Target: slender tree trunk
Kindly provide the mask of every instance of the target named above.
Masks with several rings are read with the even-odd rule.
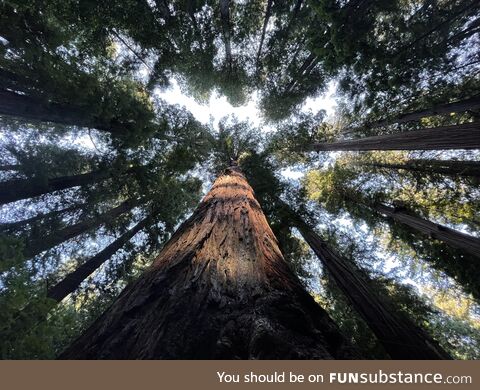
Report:
[[[358,151],[381,150],[443,150],[466,149],[480,149],[480,122],[475,122],[466,124],[450,126],[445,126],[404,132],[393,134],[375,136],[329,143],[316,143],[312,145],[312,149],[316,151]]]
[[[434,223],[414,215],[406,211],[402,210],[382,204],[374,204],[372,207],[379,213],[391,218],[398,222],[408,226],[417,231],[434,239],[444,242],[449,245],[477,257],[480,257],[480,238],[465,234],[442,225]]]
[[[354,308],[366,322],[392,359],[449,359],[449,355],[424,331],[407,318],[396,311],[393,304],[387,301],[387,297],[378,295],[360,273],[356,266],[331,249],[308,225],[295,216],[291,221],[294,226],[298,228],[303,237],[318,257],[329,274],[351,303]]]
[[[66,227],[47,236],[37,239],[32,240],[26,244],[23,254],[25,259],[31,258],[39,254],[81,234],[85,233],[101,225],[112,221],[119,216],[137,206],[140,202],[136,200],[128,200],[117,206],[95,217],[87,219],[70,226]]]
[[[14,222],[6,223],[0,223],[0,233],[5,232],[10,232],[18,230],[28,225],[31,225],[39,221],[44,221],[58,216],[67,212],[76,210],[84,206],[83,204],[80,204],[58,210],[55,210],[44,214],[40,213],[33,217],[26,219]]]
[[[237,167],[231,167],[218,177],[212,188],[189,219],[183,223],[145,274],[127,287],[113,305],[78,339],[62,354],[59,358],[78,359],[106,358],[113,359],[217,359],[252,358],[289,359],[355,358],[358,354],[340,333],[337,327],[323,310],[304,289],[283,258],[273,234],[251,188]]]
[[[310,54],[304,62],[294,77],[287,86],[286,91],[286,93],[290,93],[293,89],[297,83],[300,77],[301,78],[304,74],[308,74],[318,62],[317,58],[314,54]]]
[[[0,183],[0,205],[24,199],[32,198],[38,196],[49,193],[70,188],[94,183],[105,180],[111,176],[107,170],[99,170],[83,174],[46,179],[42,178],[16,179]]]
[[[480,96],[474,96],[472,98],[445,104],[438,104],[428,109],[415,111],[399,115],[393,118],[376,121],[368,124],[368,127],[375,127],[387,125],[395,123],[402,123],[419,120],[425,117],[436,115],[453,113],[454,112],[462,112],[480,109]]]
[[[113,120],[109,123],[105,123],[89,114],[88,110],[84,108],[70,106],[46,101],[39,98],[25,95],[6,90],[0,90],[0,116],[4,115],[23,119],[29,121],[35,121],[55,123],[68,126],[74,126],[91,128],[123,135],[127,130],[122,125]]]
[[[80,266],[74,271],[69,274],[62,280],[47,290],[47,297],[55,301],[59,302],[71,293],[76,290],[81,283],[90,275],[95,271],[121,248],[134,236],[141,230],[145,228],[151,220],[151,219],[147,217],[134,226],[134,227],[126,232],[105,248]]]
[[[468,161],[446,160],[413,159],[401,164],[385,163],[376,163],[378,162],[361,164],[360,165],[373,167],[376,168],[381,168],[412,171],[423,172],[433,174],[439,174],[452,176],[475,177],[480,178],[480,161]]]
[[[273,0],[268,0],[266,9],[265,14],[262,32],[256,58],[256,63],[258,63],[261,55],[267,27],[271,14],[271,9],[273,4]]]
[[[220,13],[223,30],[223,34],[225,46],[226,58],[226,62],[230,71],[232,70],[232,60],[231,41],[231,37],[230,14],[230,0],[220,0]]]

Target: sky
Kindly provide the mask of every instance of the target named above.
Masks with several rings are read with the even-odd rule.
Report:
[[[221,96],[217,93],[213,93],[210,98],[208,105],[203,105],[196,102],[193,98],[183,94],[176,80],[172,80],[171,87],[164,90],[157,90],[156,95],[168,103],[183,106],[191,112],[197,120],[208,125],[212,117],[215,128],[222,117],[232,114],[236,115],[241,122],[247,120],[256,126],[261,127],[263,131],[271,131],[273,128],[262,123],[261,114],[257,107],[257,98],[254,94],[247,104],[237,107],[232,106],[227,100],[225,96]],[[316,98],[308,98],[302,108],[302,112],[310,110],[316,112],[321,109],[325,109],[328,116],[333,115],[336,105],[334,97],[336,86],[332,81],[329,85],[326,93]]]

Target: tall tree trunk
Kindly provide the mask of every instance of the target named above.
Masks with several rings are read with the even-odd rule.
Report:
[[[257,65],[258,63],[261,55],[267,27],[271,14],[271,9],[273,4],[273,0],[268,0],[266,9],[265,14],[263,26],[258,50],[257,52],[256,61]]]
[[[101,225],[112,221],[119,216],[140,204],[140,201],[136,200],[128,200],[117,206],[95,217],[87,219],[59,230],[45,237],[32,240],[28,242],[23,252],[24,258],[27,259],[31,258],[39,254],[81,234],[85,233]]]
[[[363,163],[359,165],[380,168],[414,171],[423,172],[433,174],[439,174],[453,176],[475,177],[480,179],[480,161],[470,161],[448,160],[413,159],[406,162],[397,164],[391,163],[379,163],[375,162],[371,163]]]
[[[113,120],[109,123],[104,123],[99,119],[92,117],[85,108],[75,107],[70,106],[53,102],[49,102],[39,98],[25,95],[6,90],[0,90],[0,116],[3,115],[21,118],[28,121],[35,121],[55,123],[68,126],[75,126],[91,128],[95,128],[102,131],[106,131],[118,134],[124,134],[127,130],[120,124]]]
[[[480,257],[480,238],[465,234],[442,225],[429,221],[403,210],[378,203],[371,206],[376,210],[376,211],[419,232],[432,238],[446,243],[451,246],[464,251],[476,257]]]
[[[424,331],[415,325],[411,320],[397,312],[386,296],[379,296],[360,273],[356,266],[331,249],[311,228],[295,214],[291,221],[292,225],[297,227],[303,237],[318,257],[331,277],[351,303],[354,308],[366,322],[386,351],[392,359],[449,359],[449,355]]]
[[[43,178],[15,179],[4,182],[0,182],[0,205],[24,199],[32,198],[38,196],[49,193],[70,188],[94,183],[105,180],[111,176],[107,170],[99,170],[83,174],[59,177],[47,179]]]
[[[393,134],[384,135],[327,143],[316,143],[312,145],[312,149],[316,151],[358,151],[381,150],[443,150],[466,149],[480,149],[480,122],[474,122],[460,125],[446,126],[404,132]]]
[[[14,222],[4,223],[0,223],[0,233],[5,232],[9,232],[16,231],[28,225],[31,225],[39,221],[50,219],[58,216],[67,212],[76,210],[84,206],[84,204],[78,204],[73,206],[58,210],[54,210],[44,214],[40,213],[33,217],[26,219]]]
[[[229,359],[238,358],[289,359],[355,358],[358,354],[340,333],[337,327],[323,310],[305,290],[282,256],[274,236],[256,199],[251,188],[237,167],[231,167],[221,175],[190,218],[184,222],[164,248],[149,270],[136,281],[128,286],[110,308],[78,339],[62,354],[59,358],[78,359],[106,358],[123,359]]]
[[[134,226],[134,227],[126,232],[105,248],[94,256],[81,265],[75,270],[67,275],[59,282],[47,290],[47,297],[55,301],[59,302],[71,293],[76,290],[81,283],[90,275],[100,267],[103,263],[109,259],[134,236],[151,222],[151,218],[147,217]]]
[[[462,112],[480,109],[480,97],[478,95],[462,101],[458,101],[449,103],[436,105],[428,109],[415,111],[399,115],[393,118],[376,121],[368,124],[367,127],[375,127],[387,125],[395,123],[402,123],[419,120],[425,117],[442,114],[449,114],[455,112]]]
[[[230,0],[220,0],[220,13],[224,39],[226,56],[226,62],[230,72],[232,69],[232,63],[231,38],[230,12]]]

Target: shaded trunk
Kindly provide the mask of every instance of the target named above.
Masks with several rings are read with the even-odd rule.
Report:
[[[267,27],[271,14],[272,4],[273,6],[273,0],[268,0],[266,9],[265,14],[263,26],[258,50],[257,52],[256,61],[258,64],[261,55]]]
[[[443,150],[466,149],[480,149],[480,129],[479,122],[464,124],[409,131],[400,133],[376,136],[362,138],[328,143],[316,143],[312,145],[312,149],[316,151],[358,151],[381,150]]]
[[[437,240],[444,242],[453,247],[464,251],[476,257],[480,257],[480,238],[475,237],[427,220],[409,213],[409,212],[382,204],[375,204],[371,206],[378,212],[421,233]]]
[[[454,113],[480,109],[480,96],[473,96],[475,97],[461,101],[444,104],[438,104],[428,109],[415,111],[399,115],[393,118],[376,121],[368,124],[367,127],[375,127],[387,125],[395,123],[403,123],[411,121],[416,121],[429,116]]]
[[[91,128],[121,134],[127,131],[121,124],[113,122],[109,123],[105,123],[95,118],[85,109],[47,101],[39,98],[25,95],[6,90],[0,90],[0,115],[3,115],[21,118],[28,121],[50,122],[68,126],[75,126]]]
[[[226,62],[230,71],[232,70],[232,62],[231,41],[231,37],[230,14],[230,0],[220,0],[220,13],[224,39],[226,56]]]
[[[44,214],[42,213],[30,218],[14,222],[6,223],[0,223],[0,233],[5,232],[9,232],[16,231],[28,225],[31,225],[39,221],[44,221],[58,216],[68,212],[76,210],[84,206],[84,204],[80,204],[58,210],[55,210]]]
[[[221,175],[190,218],[182,224],[144,275],[128,286],[110,308],[78,339],[59,357],[71,359],[213,359],[255,358],[288,359],[356,358],[358,354],[340,333],[337,327],[323,310],[305,290],[284,259],[278,247],[277,242],[249,185],[236,167],[231,167]]]
[[[110,176],[109,172],[105,170],[99,170],[83,174],[46,179],[42,178],[16,179],[0,183],[0,205],[24,199],[32,198],[38,196],[49,193],[70,188],[94,183],[105,180]]]
[[[377,168],[381,168],[412,171],[423,172],[433,174],[439,174],[452,176],[475,177],[480,178],[480,161],[468,161],[444,160],[414,159],[416,160],[410,160],[404,163],[397,164],[385,163],[366,163],[361,165]]]
[[[26,260],[39,254],[81,234],[85,233],[101,225],[112,221],[119,216],[137,206],[140,202],[136,200],[127,200],[118,206],[109,210],[104,213],[92,218],[87,219],[57,231],[40,239],[35,239],[28,242],[23,252],[23,255]]]
[[[76,290],[81,283],[90,275],[95,271],[121,248],[134,236],[141,230],[146,227],[151,220],[150,218],[145,218],[101,251],[81,265],[74,271],[69,274],[62,280],[47,290],[47,297],[56,301],[59,302],[71,293]]]
[[[316,254],[323,265],[336,284],[349,300],[354,308],[366,322],[386,351],[392,359],[449,359],[450,357],[427,333],[417,326],[409,319],[395,310],[394,305],[387,301],[387,297],[378,295],[360,273],[356,266],[331,249],[312,229],[297,217],[290,221],[300,232],[305,240]]]
[[[297,83],[300,78],[305,75],[308,75],[318,62],[317,58],[314,54],[310,54],[304,62],[294,77],[287,86],[286,91],[286,93],[290,93],[293,90]]]

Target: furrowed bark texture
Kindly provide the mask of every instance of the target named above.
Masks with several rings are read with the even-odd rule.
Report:
[[[476,122],[461,125],[447,126],[410,131],[393,134],[384,135],[327,143],[317,143],[312,145],[312,149],[316,151],[357,151],[380,150],[443,150],[466,149],[480,149],[480,123]]]
[[[231,167],[220,176],[194,213],[179,229],[167,244],[149,270],[139,279],[127,287],[110,309],[62,354],[59,358],[78,359],[106,358],[123,359],[242,359],[257,358],[310,359],[355,358],[359,355],[340,333],[337,327],[324,311],[304,289],[283,258],[273,234],[251,188],[237,168]]]
[[[449,359],[450,357],[429,335],[406,317],[396,312],[393,305],[388,302],[386,297],[380,297],[360,274],[356,266],[328,247],[324,241],[308,226],[300,220],[293,220],[293,224],[298,228],[303,237],[318,257],[329,274],[351,303],[353,307],[365,321],[392,359]]]

